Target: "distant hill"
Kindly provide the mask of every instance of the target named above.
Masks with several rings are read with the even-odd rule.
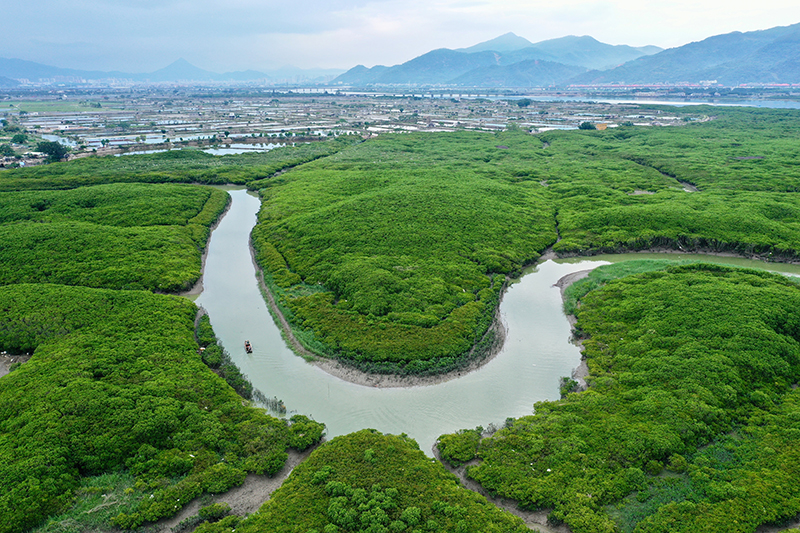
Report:
[[[602,43],[588,36],[579,37],[573,36],[533,43],[512,33],[508,33],[495,39],[481,43],[472,47],[458,50],[440,49],[429,52],[402,64],[390,67],[377,66],[370,69],[360,65],[336,78],[333,83],[356,85],[445,85],[450,84],[484,86],[498,86],[498,80],[506,80],[509,86],[529,87],[538,85],[534,80],[540,79],[546,85],[563,83],[568,78],[589,69],[610,68],[661,49],[653,46],[638,48],[622,45],[615,46]]]
[[[182,58],[167,66],[152,73],[139,76],[154,82],[183,81],[220,81],[221,76],[217,74],[198,68]]]
[[[0,76],[16,80],[23,79],[34,81],[59,78],[84,78],[95,79],[101,77],[107,78],[114,77],[111,73],[95,71],[87,71],[50,66],[26,60],[0,58]]]
[[[654,46],[648,46],[636,48],[625,45],[610,45],[599,41],[589,36],[568,36],[536,43],[530,48],[518,51],[520,54],[525,53],[530,54],[534,51],[539,54],[539,58],[571,65],[579,66],[591,69],[603,69],[612,68],[643,56],[658,53],[664,49]]]
[[[477,68],[489,66],[497,64],[496,54],[492,52],[465,53],[447,49],[439,49],[427,53],[395,67],[387,68],[379,68],[375,83],[394,85],[431,85],[448,83],[453,79]],[[371,78],[373,77],[372,68],[366,75]]]
[[[613,69],[602,71],[593,71],[578,76],[569,82],[576,84],[595,84],[612,83],[635,84],[652,84],[661,83],[672,84],[684,82],[695,83],[714,80],[723,85],[736,85],[744,83],[800,83],[800,24],[745,33],[737,32],[715,36],[679,47],[666,50],[654,55],[639,58]]]
[[[131,73],[115,71],[110,72],[100,71],[90,71],[57,67],[24,60],[0,58],[0,86],[15,86],[20,84],[17,80],[27,80],[34,83],[53,81],[62,81],[73,82],[121,79],[142,83],[197,82],[249,82],[271,80],[278,82],[288,81],[325,83],[343,71],[335,69],[302,69],[287,67],[268,73],[252,70],[238,71],[219,74],[196,67],[182,58],[163,68],[150,73]]]
[[[457,49],[456,51],[468,53],[473,53],[485,51],[506,52],[514,51],[533,46],[533,43],[513,33],[508,33],[499,37],[472,46],[468,48]]]

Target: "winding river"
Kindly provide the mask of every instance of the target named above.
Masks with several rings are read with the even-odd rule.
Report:
[[[664,254],[627,254],[543,262],[526,270],[522,278],[511,285],[501,304],[501,314],[507,329],[506,342],[501,352],[478,370],[449,381],[435,385],[401,388],[375,388],[350,383],[330,375],[296,355],[287,347],[260,293],[249,247],[249,234],[256,221],[260,199],[244,190],[229,190],[232,197],[231,207],[211,236],[203,277],[203,290],[196,303],[207,310],[216,333],[236,364],[265,395],[283,400],[290,415],[296,412],[326,423],[328,438],[366,428],[373,428],[385,433],[405,433],[417,440],[422,450],[429,454],[438,435],[461,429],[492,424],[501,427],[506,418],[531,414],[534,402],[557,399],[559,377],[570,375],[580,362],[580,350],[570,342],[570,327],[563,313],[559,289],[553,286],[562,277],[570,273],[632,258],[668,257]],[[701,257],[710,261],[764,268],[800,275],[800,266],[772,264],[726,257],[679,255],[684,258]],[[254,353],[246,355],[243,344],[246,338],[252,343]]]

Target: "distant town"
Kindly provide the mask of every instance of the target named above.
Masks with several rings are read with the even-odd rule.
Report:
[[[641,103],[676,103],[688,105],[724,101],[733,102],[756,99],[764,101],[794,97],[786,90],[729,89],[721,93],[718,88],[668,89],[627,88],[610,91],[565,90],[517,92],[507,91],[451,90],[392,92],[295,88],[286,90],[264,89],[226,89],[202,87],[168,88],[143,87],[121,90],[9,90],[0,94],[0,114],[4,127],[0,133],[0,164],[4,168],[40,164],[46,157],[35,149],[41,141],[58,142],[69,148],[68,159],[94,155],[117,155],[193,147],[218,155],[268,149],[285,143],[306,142],[346,134],[368,137],[391,132],[441,132],[461,130],[495,131],[521,127],[533,134],[553,129],[612,128],[622,125],[673,126],[687,120],[662,109],[641,110]],[[702,112],[692,120],[704,120]]]

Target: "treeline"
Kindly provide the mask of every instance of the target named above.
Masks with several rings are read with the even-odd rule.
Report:
[[[800,287],[797,282],[778,275],[705,264],[693,264],[613,279],[615,268],[618,275],[628,270],[613,266],[598,287],[583,295],[576,311],[590,372],[588,392],[570,393],[562,401],[536,403],[534,415],[515,420],[489,438],[478,440],[469,430],[440,438],[442,456],[457,464],[478,457],[481,463],[468,468],[468,475],[493,493],[518,500],[523,508],[550,509],[550,522],[567,524],[574,532],[621,531],[654,532],[703,531],[754,532],[759,525],[780,523],[800,513],[798,501],[800,462],[797,445],[800,434],[800,400],[796,386],[800,376]],[[647,270],[665,266],[640,264],[632,270]],[[579,294],[598,284],[591,279]]]
[[[282,170],[334,154],[346,147],[360,141],[360,138],[345,136],[330,140],[277,148],[269,151],[215,156],[196,149],[174,150],[152,154],[139,154],[116,157],[85,157],[70,162],[7,170],[0,173],[0,190],[41,189],[64,189],[105,183],[132,182],[162,183],[169,182],[211,184],[230,184],[245,185],[251,182],[265,179]]]
[[[20,191],[0,193],[0,284],[27,283],[52,283],[103,288],[155,290],[166,292],[174,292],[189,289],[201,275],[201,256],[208,239],[210,226],[219,218],[230,200],[226,192],[212,188],[167,184],[108,184],[62,191]]]
[[[272,475],[283,467],[288,446],[303,450],[320,439],[324,426],[299,415],[290,421],[273,418],[242,403],[241,397],[203,364],[194,337],[195,306],[189,300],[137,291],[119,291],[37,284],[0,287],[0,346],[12,353],[33,352],[35,357],[0,380],[0,532],[22,532],[70,506],[83,478],[123,469],[135,475],[134,502],[112,519],[118,527],[131,528],[171,515],[202,493],[221,493],[242,482],[247,472]]]
[[[204,524],[197,529],[197,533],[229,533],[234,530],[244,533],[266,531],[278,533],[300,532],[305,533],[368,532],[381,533],[418,532],[429,531],[507,533],[529,531],[522,520],[488,503],[486,499],[460,486],[458,480],[439,463],[425,456],[414,441],[405,436],[383,435],[373,430],[363,430],[349,435],[338,437],[322,445],[305,461],[296,467],[289,478],[262,507],[259,512],[243,520],[232,516],[214,524]]]

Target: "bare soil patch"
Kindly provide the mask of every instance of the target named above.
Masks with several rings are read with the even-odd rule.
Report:
[[[6,353],[2,353],[0,356],[0,378],[8,374],[12,365],[18,363],[22,364],[28,361],[31,357],[31,355],[10,355]]]

